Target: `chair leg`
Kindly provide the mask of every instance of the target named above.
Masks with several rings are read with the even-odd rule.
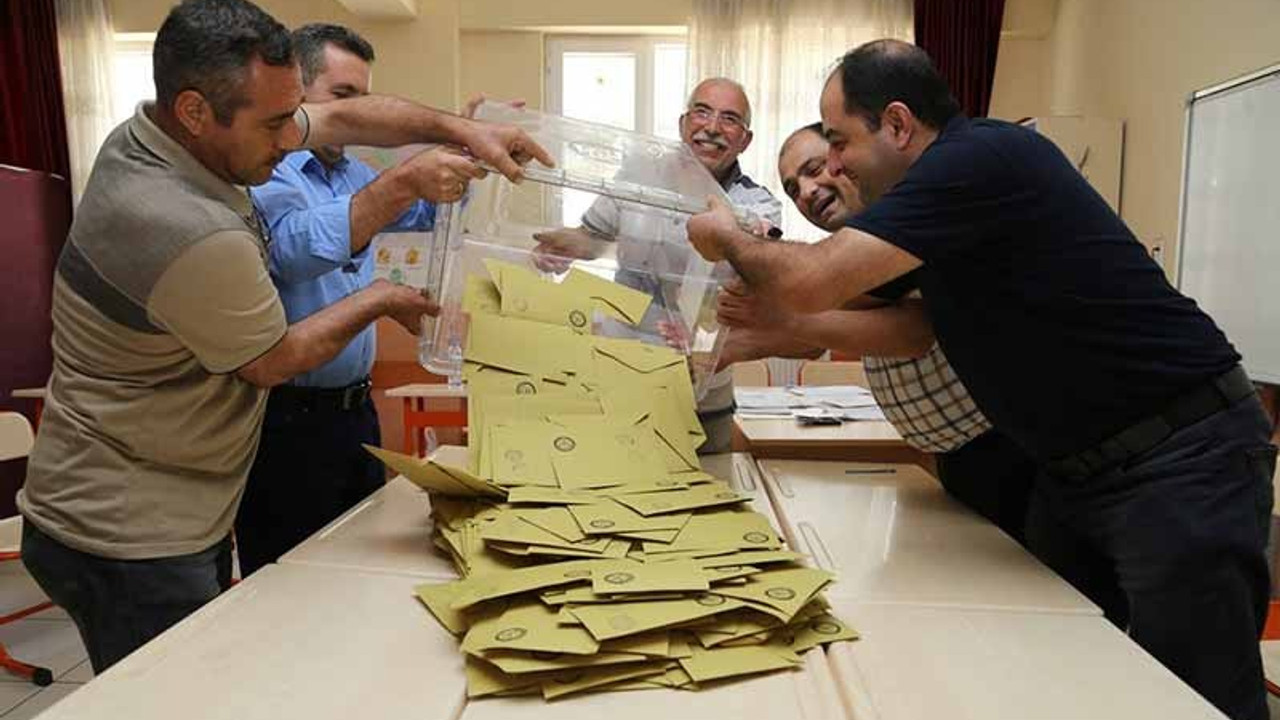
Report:
[[[0,667],[28,680],[41,687],[50,685],[53,681],[53,674],[49,669],[28,664],[11,657],[4,645],[0,643]]]

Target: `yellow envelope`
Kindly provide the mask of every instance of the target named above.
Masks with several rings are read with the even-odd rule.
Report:
[[[480,536],[487,542],[491,541],[510,544],[529,545],[572,550],[596,554],[602,553],[609,542],[607,538],[595,538],[583,541],[569,541],[539,526],[524,520],[514,513],[505,513],[490,522],[486,522],[480,529]]]
[[[531,485],[555,488],[558,484],[556,473],[547,450],[554,428],[546,423],[531,421],[509,421],[502,424],[491,424],[486,427],[488,438],[484,446],[486,452],[490,454],[489,464],[493,481],[505,487]]]
[[[748,578],[745,586],[717,588],[715,592],[730,597],[772,607],[784,614],[786,619],[793,617],[824,587],[834,579],[834,574],[815,568],[787,568],[762,572]]]
[[[536,590],[563,585],[589,581],[593,570],[600,562],[593,560],[576,560],[526,567],[504,572],[456,581],[461,587],[457,589],[449,606],[453,609],[464,609],[485,601]]]
[[[568,422],[569,418],[557,418],[561,432],[554,433],[549,450],[559,483],[562,488],[575,490],[638,483],[651,482],[666,475],[665,469],[657,462],[652,432],[644,427],[621,422],[601,421],[595,418],[579,417],[573,422]]]
[[[481,314],[470,319],[464,360],[513,372],[562,381],[591,371],[594,364],[591,349],[590,337],[579,335],[568,328],[518,318]]]
[[[558,671],[569,669],[652,661],[651,657],[642,654],[602,651],[592,655],[573,655],[561,653],[541,653],[533,654],[515,651],[495,650],[481,652],[481,657],[509,675]]]
[[[582,628],[556,624],[556,611],[535,600],[519,600],[511,603],[499,612],[495,612],[475,621],[468,630],[461,644],[462,649],[469,654],[477,654],[490,650],[499,649],[572,654],[577,655],[593,655],[599,648],[599,644]]]
[[[480,314],[500,314],[501,298],[498,288],[495,283],[478,275],[471,275],[466,278],[461,309],[473,316]]]
[[[701,567],[690,561],[647,564],[624,560],[599,567],[593,575],[591,589],[596,594],[621,594],[667,592],[699,592],[711,589],[707,574]]]
[[[685,670],[694,682],[703,682],[725,678],[797,667],[803,662],[799,656],[785,648],[764,646],[738,647],[708,650],[692,646],[692,657],[679,660],[681,668]]]
[[[429,491],[447,495],[503,498],[506,494],[503,489],[477,477],[460,467],[452,467],[430,460],[424,462],[419,458],[363,444],[364,448],[393,470],[403,475],[412,482]]]
[[[740,503],[750,501],[750,497],[739,494],[722,481],[699,485],[683,490],[631,494],[617,497],[616,501],[644,516],[651,516]]]
[[[562,284],[596,301],[600,310],[634,326],[640,323],[652,301],[651,295],[604,279],[575,267],[570,269]]]
[[[542,682],[543,697],[548,700],[570,694],[608,685],[625,680],[654,675],[660,675],[665,672],[668,660],[659,660],[635,664],[617,665],[575,670],[553,676],[548,680]]]
[[[643,516],[613,500],[608,500],[597,504],[570,506],[567,511],[586,535],[633,533],[641,533],[653,531],[677,531],[683,528],[691,517],[691,513],[673,514],[650,517]]]
[[[766,517],[754,512],[723,512],[693,516],[674,541],[667,545],[656,543],[644,543],[645,554],[659,554],[670,552],[732,549],[737,550],[750,550],[759,549],[772,550],[781,549],[782,544]]]
[[[596,304],[592,299],[574,290],[543,279],[531,274],[504,273],[501,294],[501,314],[508,317],[516,317],[569,328],[577,334],[591,334]]]
[[[802,653],[819,645],[827,645],[834,642],[858,640],[860,636],[854,629],[831,614],[823,614],[805,621],[797,627],[788,628],[792,633],[790,640],[790,648],[797,653]]]
[[[602,497],[586,491],[570,491],[557,488],[547,488],[532,486],[521,486],[508,489],[508,502],[517,505],[523,504],[562,505],[593,504],[602,502]]]
[[[715,594],[705,593],[689,599],[624,602],[596,605],[566,606],[567,610],[575,616],[598,641],[603,641],[681,624],[743,607],[744,603]]]
[[[471,655],[466,655],[464,671],[467,682],[467,697],[472,698],[506,695],[540,687],[540,677],[525,675],[508,675],[492,664]]]
[[[457,590],[457,583],[446,583],[444,584],[425,584],[417,586],[414,591],[416,596],[434,617],[450,632],[455,635],[463,635],[469,627],[469,621],[463,612],[449,607]]]

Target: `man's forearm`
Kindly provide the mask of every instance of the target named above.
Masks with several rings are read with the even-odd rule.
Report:
[[[825,271],[819,245],[785,241],[763,241],[741,231],[736,231],[727,237],[725,256],[753,292],[782,307],[804,312],[830,309],[840,304],[832,290],[838,279]]]
[[[920,357],[927,353],[934,340],[931,326],[921,304],[917,302],[905,302],[898,305],[872,310],[835,310],[812,314],[794,316],[789,326],[790,334],[804,344],[825,348],[857,357],[872,355],[891,357]]]
[[[357,334],[388,311],[383,283],[375,284],[325,308],[297,323],[290,325],[283,339],[267,353],[239,370],[241,377],[261,387],[271,387],[285,382],[298,374],[314,369],[331,360],[354,339]]]
[[[305,146],[364,144],[378,146],[396,146],[417,143],[447,143],[461,145],[467,142],[466,131],[472,121],[392,96],[370,95],[323,103],[303,105],[311,124]]]
[[[782,241],[764,241],[739,230],[723,230],[719,237],[724,257],[730,262],[754,292],[784,308],[797,312],[814,313],[833,309],[918,267],[921,263],[917,258],[873,236],[846,228],[815,244]]]
[[[409,209],[417,199],[411,189],[399,179],[399,175],[393,167],[351,197],[350,215],[350,240],[351,254],[356,255],[367,247],[374,235],[393,222]]]

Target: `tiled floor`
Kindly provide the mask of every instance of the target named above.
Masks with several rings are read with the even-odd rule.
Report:
[[[94,676],[76,628],[64,612],[55,608],[0,627],[0,641],[15,658],[53,670],[55,680],[53,685],[41,689],[23,679],[0,670],[0,718],[7,720],[25,720],[33,717],[77,689]],[[41,602],[44,598],[40,590],[17,562],[2,562],[0,566],[0,613],[6,613]]]

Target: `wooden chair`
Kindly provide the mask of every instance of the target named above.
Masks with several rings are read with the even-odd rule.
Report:
[[[0,412],[0,461],[22,458],[29,454],[34,441],[34,435],[30,424],[24,416],[15,412]],[[0,561],[20,561],[21,555],[22,519],[20,515],[0,520]],[[54,682],[51,670],[24,663],[10,656],[4,646],[0,643],[0,666],[17,675],[27,679],[40,686],[46,686]],[[1,626],[53,607],[52,602],[44,602],[0,617]]]
[[[822,361],[817,360],[807,362],[800,368],[800,385],[824,386],[839,385],[855,385],[865,388],[869,387],[866,375],[861,362],[843,361]]]
[[[735,385],[747,387],[765,387],[771,385],[771,374],[767,363],[762,360],[755,360],[732,364],[732,374]]]

